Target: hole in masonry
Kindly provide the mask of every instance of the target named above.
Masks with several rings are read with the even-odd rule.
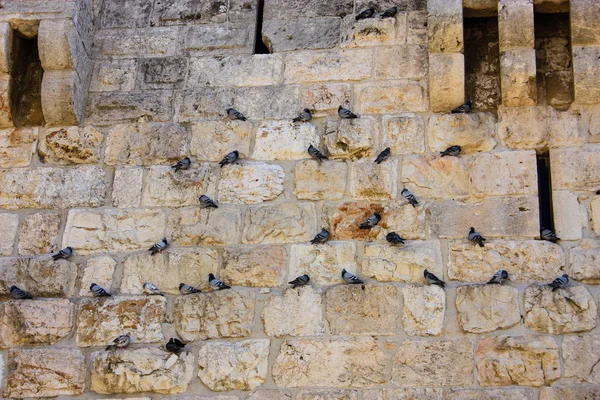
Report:
[[[263,18],[264,6],[264,0],[258,0],[257,11],[256,26],[255,37],[254,54],[270,54],[268,46],[264,43],[262,33]]]
[[[550,161],[548,153],[537,154],[538,197],[539,208],[540,227],[544,227],[554,231],[553,209],[552,204],[552,195],[550,167]]]

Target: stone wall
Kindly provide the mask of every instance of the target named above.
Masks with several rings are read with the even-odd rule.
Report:
[[[258,3],[250,0],[92,0],[88,1],[4,0],[0,9],[0,43],[6,51],[11,33],[37,36],[44,75],[40,94],[46,126],[11,128],[10,108],[0,107],[0,322],[0,393],[3,398],[74,396],[78,398],[192,398],[196,400],[446,400],[486,399],[549,400],[600,398],[598,303],[600,276],[600,156],[599,6],[596,0],[500,0],[376,0],[265,0],[260,36],[272,54],[253,55]],[[534,12],[569,12],[574,102],[564,111],[539,102]],[[448,112],[465,101],[464,88],[473,72],[487,73],[465,66],[464,53],[480,29],[463,30],[463,17],[498,18],[498,81],[493,100],[469,115]],[[536,154],[549,154],[555,229],[561,241],[557,244],[539,240],[540,226]],[[396,18],[354,21],[354,15],[371,4],[380,10],[397,5]],[[127,330],[135,342],[126,350],[106,352],[106,345]],[[13,283],[33,293],[35,301],[11,301],[7,293]],[[164,351],[164,343],[172,336],[189,343],[179,357]],[[553,292],[544,285],[565,272],[573,279],[569,288]],[[509,270],[511,281],[505,286],[482,285],[499,269]],[[0,51],[0,80],[10,85],[10,52]],[[234,288],[212,293],[205,277],[213,272]],[[465,240],[470,225],[489,239],[481,249]],[[93,281],[115,294],[109,299],[93,299],[88,289]],[[172,243],[165,252],[151,257],[146,250],[165,235]],[[364,279],[366,285],[344,285],[339,273],[344,268]],[[330,155],[321,165],[309,158],[306,149],[311,143]],[[424,284],[424,268],[448,282],[446,289]],[[375,210],[383,215],[380,224],[369,231],[357,228]],[[311,275],[311,286],[292,289],[285,283],[303,273]],[[342,104],[360,114],[359,120],[339,120],[335,110]],[[76,255],[67,260],[51,261],[50,253],[71,245]],[[324,226],[333,236],[328,244],[312,245],[308,242]],[[312,122],[294,124],[290,121],[305,106],[314,112]],[[220,169],[217,161],[236,148],[242,160]],[[167,296],[144,296],[142,285],[146,280],[158,285]],[[219,209],[200,209],[197,198],[204,193],[218,201]],[[224,117],[229,105],[248,115],[248,121],[230,121]],[[180,281],[199,287],[204,293],[184,296],[177,292]],[[193,168],[175,173],[169,165],[190,155]],[[406,244],[393,248],[384,239],[393,230],[406,239]],[[462,145],[461,157],[439,157],[439,152],[452,145]],[[413,208],[399,193],[406,186],[421,202]],[[379,165],[372,161],[387,146],[393,157]],[[480,49],[495,42],[481,37]]]

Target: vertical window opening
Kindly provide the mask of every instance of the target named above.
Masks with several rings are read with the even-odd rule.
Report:
[[[254,50],[254,54],[268,54],[270,53],[269,49],[263,40],[262,33],[263,18],[264,6],[264,0],[258,0],[257,13],[256,24],[255,39]]]
[[[553,217],[552,194],[550,168],[550,163],[549,154],[537,154],[538,193],[539,209],[540,227],[551,229],[553,231],[555,230]]]

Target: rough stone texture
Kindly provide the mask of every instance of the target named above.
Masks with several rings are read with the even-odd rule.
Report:
[[[216,162],[221,161],[224,156],[235,149],[239,151],[241,157],[246,157],[250,155],[250,142],[253,131],[252,122],[236,120],[234,121],[208,121],[192,125],[191,130],[191,136],[190,151],[191,155],[203,160]]]
[[[596,235],[596,236],[600,236],[600,197],[596,197],[598,198],[593,199],[591,203],[591,217],[593,224],[593,228]]]
[[[220,272],[220,278],[230,285],[237,286],[264,287],[274,287],[279,286],[284,283],[287,264],[287,252],[284,246],[227,246],[222,256],[222,266]]]
[[[285,203],[271,206],[252,206],[246,211],[242,236],[242,243],[269,244],[304,242],[312,239],[317,232],[316,221],[316,214],[314,204],[310,203]]]
[[[403,114],[398,116],[390,117],[387,116],[383,118],[382,148],[390,147],[392,154],[397,155],[420,153],[424,153],[425,141],[425,125],[423,117],[415,114]]]
[[[402,288],[403,302],[402,322],[404,330],[409,336],[438,336],[442,333],[442,329],[445,317],[446,304],[445,293],[444,289],[434,285],[410,285]]]
[[[353,390],[331,389],[308,389],[302,390],[297,394],[296,400],[357,400],[358,392]]]
[[[501,389],[469,390],[451,389],[446,398],[449,400],[534,400],[534,392],[529,389]]]
[[[271,53],[275,53],[298,50],[321,49],[326,49],[335,47],[340,41],[340,18],[319,18],[312,19],[276,20],[264,21],[262,32],[262,39],[265,44]]]
[[[571,35],[573,44],[583,46],[600,44],[600,30],[596,25],[590,22],[596,20],[600,17],[600,9],[597,4],[592,0],[582,0],[573,2],[570,9],[572,25],[571,30]]]
[[[217,209],[203,209],[196,206],[172,210],[168,219],[168,235],[175,244],[183,246],[197,246],[201,244],[207,245],[218,244],[234,244],[239,243],[239,239],[241,232],[242,218],[240,209],[236,206],[222,206]]]
[[[18,253],[21,255],[35,255],[46,254],[57,250],[57,240],[61,219],[59,214],[49,213],[37,213],[26,216],[22,223],[21,232],[19,236]],[[10,224],[7,224],[6,227],[10,230]]]
[[[112,202],[113,206],[121,208],[128,208],[139,207],[141,203],[144,171],[142,167],[125,167],[121,168],[117,168],[115,171],[112,194]]]
[[[423,112],[428,110],[429,99],[427,91],[421,82],[398,80],[400,81],[384,81],[364,83],[359,83],[354,86],[354,96],[357,107],[356,112],[367,114],[392,114],[408,112]]]
[[[469,175],[469,171],[461,158],[457,157],[421,156],[415,155],[408,155],[403,157],[402,166],[402,183],[418,197],[441,198],[464,198],[469,196],[469,188],[470,184]]]
[[[397,184],[398,178],[398,162],[394,159],[389,159],[379,164],[375,163],[369,159],[365,159],[354,162],[350,164],[348,191],[353,198],[361,200],[386,200],[396,198],[398,190]]]
[[[252,390],[265,382],[267,373],[267,361],[269,354],[269,339],[255,339],[238,342],[210,342],[200,348],[198,356],[199,371],[198,376],[207,387],[213,391],[242,390]]]
[[[428,22],[427,20],[429,51],[432,53],[438,53],[463,52],[462,2],[459,0],[443,1],[445,0],[431,0],[427,2]]]
[[[176,27],[153,27],[151,28],[112,30],[105,30],[95,35],[94,42],[94,56],[98,58],[106,58],[110,57],[115,59],[126,58],[131,58],[139,55],[150,56],[172,56],[179,47],[177,44],[179,31]]]
[[[320,141],[316,127],[311,123],[294,123],[288,119],[284,121],[266,121],[259,124],[256,134],[252,158],[258,160],[292,160],[308,158],[307,149],[312,144],[318,144]]]
[[[578,148],[561,148],[551,149],[550,154],[552,161],[552,184],[553,190],[567,189],[568,190],[595,191],[600,185],[600,153],[600,145],[589,145]]]
[[[517,48],[513,49],[503,50],[500,54],[501,76],[502,105],[510,107],[521,106],[531,106],[536,105],[537,101],[536,80],[536,69],[535,50],[531,48]]]
[[[89,258],[83,270],[83,274],[80,287],[79,296],[82,297],[87,296],[92,298],[93,294],[89,289],[92,283],[96,283],[110,292],[113,280],[113,274],[116,266],[116,262],[111,256],[98,256]]]
[[[562,351],[564,363],[564,372],[563,377],[571,382],[578,383],[589,383],[596,384],[600,383],[600,377],[598,374],[597,365],[600,358],[600,337],[592,335],[585,335],[583,336],[567,336],[563,338],[562,347]]]
[[[288,391],[282,390],[259,389],[251,393],[247,398],[249,400],[292,400],[292,395]],[[235,398],[228,399],[224,398],[222,400],[238,400],[237,396]],[[221,400],[221,397],[222,396],[217,396],[216,399]],[[209,398],[205,400],[210,400]]]
[[[189,169],[176,172],[169,166],[159,166],[151,167],[146,175],[144,189],[142,195],[142,206],[146,207],[165,206],[186,206],[198,203],[198,197],[202,194],[213,196],[215,191],[217,178],[212,169],[211,165],[207,163],[203,163],[199,165],[193,165]]]
[[[93,127],[76,127],[57,128],[48,129],[43,133],[40,141],[39,150],[40,158],[42,162],[62,165],[77,164],[85,164],[98,163],[100,159],[100,152],[102,143],[104,139],[103,134]]]
[[[32,158],[32,155],[35,151],[37,140],[37,129],[9,129],[7,130],[0,130],[0,168],[29,166]]]
[[[363,400],[438,400],[442,400],[443,393],[443,389],[439,388],[387,388],[381,389],[367,390],[363,392]]]
[[[345,195],[347,172],[348,168],[346,163],[342,162],[333,162],[325,161],[320,164],[314,160],[302,160],[296,164],[295,173],[295,193],[298,199],[309,200],[339,200]]]
[[[265,0],[265,20],[282,19],[312,18],[324,16],[338,16],[342,17],[347,14],[352,14],[353,2],[350,0],[335,0],[328,2],[324,2],[317,0],[311,0],[302,2],[296,1],[286,3],[287,7],[284,9],[281,8],[281,4],[276,0]]]
[[[578,240],[582,238],[582,228],[588,225],[588,217],[585,206],[580,203],[577,195],[569,191],[561,190],[552,192],[552,198],[555,227],[555,232],[561,240]]]
[[[108,61],[99,61],[95,63],[90,84],[90,92],[121,91],[130,91],[134,89],[135,85],[136,60],[112,60]]]
[[[529,48],[531,49],[535,47],[534,27],[534,14],[533,1],[527,0],[500,0],[498,4],[498,25],[499,41],[501,49],[520,48]]]
[[[345,83],[332,83],[330,84],[314,84],[302,89],[301,94],[301,105],[311,109],[313,117],[317,117],[327,115],[332,115],[337,113],[337,109],[340,104],[349,104],[351,100],[350,85]]]
[[[579,387],[553,387],[541,388],[539,400],[554,400],[569,399],[592,400],[600,396],[600,389],[596,386],[583,386]]]
[[[324,330],[321,291],[311,286],[306,286],[293,289],[288,289],[279,295],[272,295],[266,302],[263,309],[262,316],[265,333],[269,336],[273,336],[278,337],[286,335],[295,336],[314,336],[323,334]],[[311,281],[315,280],[311,276]]]
[[[474,285],[470,286],[464,286],[457,288],[456,302],[456,306],[459,325],[463,331],[471,333],[485,333],[494,331],[500,329],[507,329],[517,324],[521,321],[521,315],[519,307],[519,294],[518,290],[509,286],[499,285]]]
[[[254,313],[255,292],[248,290],[239,290],[235,289],[175,297],[173,313],[176,331],[184,342],[219,338],[238,337],[250,336]]]
[[[599,68],[597,60],[600,55],[600,46],[573,46],[572,50],[573,54],[573,64],[574,86],[575,100],[580,103],[585,104],[594,104],[600,102],[600,87]]]
[[[370,77],[372,72],[372,55],[369,50],[357,49],[350,50],[331,50],[317,53],[305,52],[290,53],[286,58],[286,66],[284,74],[285,83],[336,81],[353,81],[365,79]]]
[[[74,288],[77,275],[77,264],[64,260],[53,261],[46,259],[20,258],[2,258],[0,261],[0,294],[5,295],[9,295],[9,289],[13,284],[29,292],[36,297],[69,297],[74,295]]]
[[[423,46],[405,45],[407,46],[387,47],[382,47],[377,49],[375,55],[375,75],[377,79],[414,79],[418,80],[426,77],[428,69],[428,56],[426,48]]]
[[[481,386],[500,386],[517,385],[538,387],[549,384],[561,377],[558,346],[554,338],[547,336],[540,336],[528,335],[526,336],[496,336],[479,340],[476,351],[476,363],[478,371],[478,379]]]
[[[303,244],[295,244],[291,246],[290,255],[290,260],[288,276],[292,279],[297,276],[307,274],[311,277],[311,281],[319,285],[325,285],[343,283],[340,272],[344,269],[355,274],[358,268],[356,258],[356,247],[355,243],[347,241],[331,241],[325,244],[313,245],[309,243]]]
[[[219,201],[225,203],[248,203],[246,204],[259,203],[274,199],[282,193],[284,188],[283,183],[285,175],[283,168],[278,165],[259,162],[252,162],[244,161],[239,164],[226,165],[221,171],[221,176],[218,185],[219,197]]]
[[[13,251],[13,247],[17,236],[17,231],[19,223],[19,216],[16,214],[4,213],[0,213],[0,225],[4,228],[0,232],[0,255],[11,255]]]
[[[192,26],[188,29],[184,39],[183,47],[186,52],[195,55],[206,55],[210,54],[215,55],[242,54],[252,54],[255,30],[255,23],[233,23],[207,24]]]
[[[569,253],[569,261],[567,270],[570,277],[578,281],[594,284],[600,283],[600,271],[598,267],[600,259],[600,244],[596,241],[588,239],[584,239],[578,246],[571,249]]]
[[[405,18],[384,18],[386,19],[370,18],[356,21],[354,16],[346,16],[342,21],[342,28],[341,48],[348,48],[392,45],[397,44],[403,44],[405,40],[406,22]]]
[[[283,63],[283,57],[279,55],[257,54],[250,56],[203,57],[199,58],[192,58],[190,61],[190,71],[187,78],[187,85],[190,87],[203,86],[261,86],[274,85],[280,83]]]
[[[437,114],[430,117],[427,132],[427,139],[429,147],[433,151],[442,151],[453,145],[461,145],[461,152],[465,154],[482,151],[484,152],[493,150],[496,146],[495,133],[496,126],[494,116],[490,113],[472,113],[470,114]]]
[[[362,387],[383,384],[386,380],[386,366],[388,357],[372,337],[360,337],[349,339],[310,340],[294,339],[286,340],[281,347],[272,369],[273,379],[278,386],[293,387],[320,386],[343,387]]]
[[[435,112],[447,112],[464,103],[464,82],[465,78],[464,65],[464,55],[460,53],[429,53],[429,93],[431,110]]]
[[[474,156],[469,168],[470,178],[473,194],[478,197],[494,195],[525,195],[529,194],[533,195],[537,195],[537,168],[535,151],[531,150],[527,151],[521,151],[486,153],[481,153]]]
[[[91,93],[88,97],[88,117],[87,122],[98,125],[110,125],[118,123],[130,123],[142,121],[152,121],[156,123],[165,122],[171,120],[171,105],[173,101],[173,94],[171,90],[138,90],[126,92],[111,92]],[[136,157],[153,157],[153,153],[135,151],[132,155]],[[141,124],[144,131],[156,130],[159,125],[151,124]],[[171,154],[178,151],[176,147],[169,149],[163,149],[163,153]],[[106,153],[105,157],[118,157],[118,155]],[[121,156],[127,155],[126,151],[122,151]],[[123,129],[115,126],[118,131]],[[130,133],[126,128],[126,134]],[[142,139],[143,144],[147,141]]]
[[[373,155],[373,147],[375,138],[379,130],[378,123],[372,118],[365,118],[340,120],[336,118],[331,118],[327,120],[324,141],[327,153],[331,158],[348,159],[354,160]]]

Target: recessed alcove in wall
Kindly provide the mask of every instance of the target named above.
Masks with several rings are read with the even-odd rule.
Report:
[[[257,3],[256,26],[255,38],[254,49],[254,54],[270,54],[269,47],[264,43],[262,32],[263,22],[264,4],[264,0],[257,0],[258,4]]]
[[[540,227],[548,228],[554,231],[553,207],[552,202],[551,173],[550,164],[550,160],[548,152],[542,152],[537,154],[538,195],[539,205],[539,211]]]

